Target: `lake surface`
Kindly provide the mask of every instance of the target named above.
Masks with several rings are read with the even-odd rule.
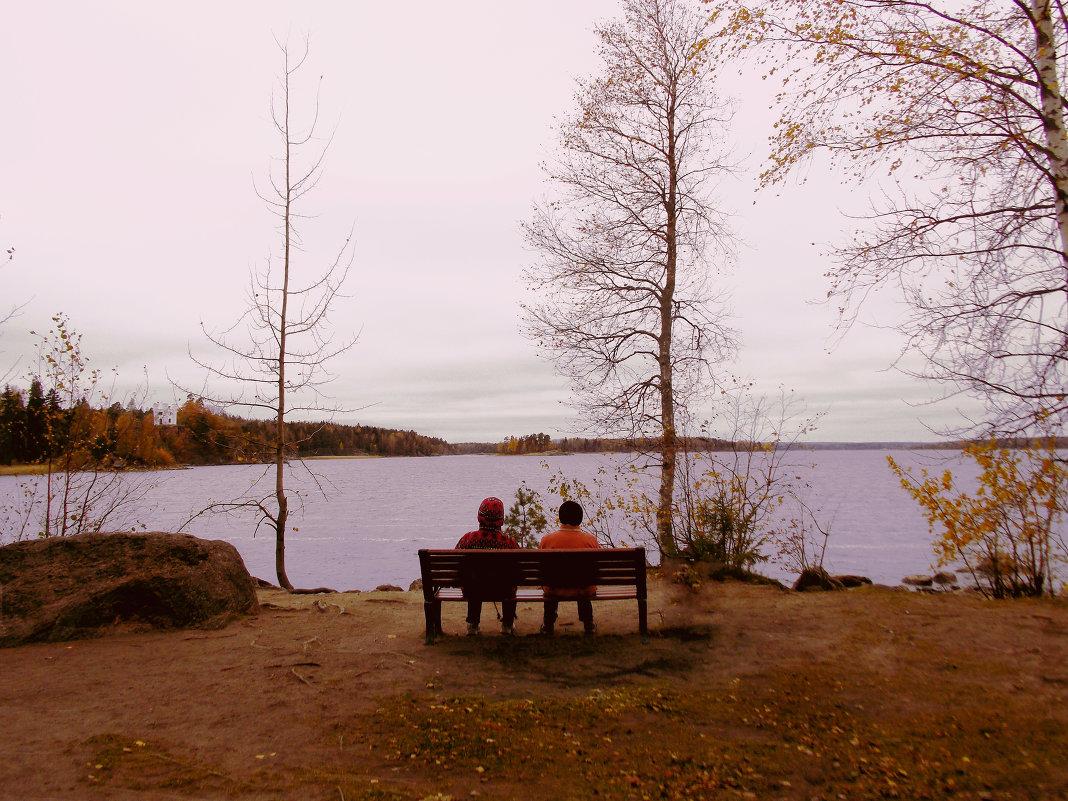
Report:
[[[481,499],[494,494],[510,506],[521,481],[545,495],[551,470],[593,485],[599,469],[620,463],[622,456],[572,454],[548,456],[453,456],[418,458],[334,459],[308,461],[326,492],[324,498],[306,472],[297,467],[289,486],[302,489],[303,509],[295,508],[286,542],[287,573],[294,586],[368,590],[385,583],[406,587],[419,575],[417,552],[419,548],[450,548],[464,532],[477,528],[476,511]],[[824,564],[833,573],[863,574],[878,583],[896,584],[907,574],[930,571],[933,560],[928,524],[887,466],[886,455],[893,455],[899,463],[941,471],[950,465],[961,478],[976,475],[973,464],[945,451],[798,451],[789,456],[795,472],[811,485],[805,499],[832,528]],[[135,514],[150,530],[173,530],[212,501],[231,501],[264,475],[263,466],[213,466],[130,476],[154,484]],[[239,550],[251,574],[275,582],[273,535],[265,528],[254,534],[255,520],[216,515],[195,520],[184,530],[203,538],[228,540]],[[0,477],[0,504],[11,503],[23,478]],[[769,562],[759,571],[789,581],[795,574]],[[544,497],[546,511],[555,510],[559,499]],[[270,476],[263,480],[263,495],[270,491]]]

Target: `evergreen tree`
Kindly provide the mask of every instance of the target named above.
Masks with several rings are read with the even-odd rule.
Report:
[[[0,396],[0,464],[8,464],[20,460],[26,449],[25,440],[26,412],[21,394],[8,385]]]
[[[515,500],[504,519],[503,530],[515,539],[522,548],[536,548],[539,544],[539,536],[547,526],[547,522],[539,493],[522,483],[515,493]]]

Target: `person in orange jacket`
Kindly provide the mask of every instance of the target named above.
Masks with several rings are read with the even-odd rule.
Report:
[[[580,528],[584,513],[582,506],[575,501],[564,501],[559,510],[560,529],[548,534],[541,539],[540,549],[595,549],[601,547],[596,537]],[[558,612],[559,599],[573,599],[577,601],[579,619],[583,622],[585,633],[592,636],[595,632],[591,599],[596,591],[596,587],[591,587],[576,589],[558,589],[544,587],[546,594],[552,594],[556,598],[545,600],[542,633],[552,635]]]

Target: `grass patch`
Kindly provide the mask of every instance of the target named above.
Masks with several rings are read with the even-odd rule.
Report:
[[[41,464],[21,464],[17,465],[0,465],[0,476],[9,475],[39,475],[47,473],[47,465]]]
[[[472,695],[407,695],[385,699],[376,710],[325,726],[317,758],[298,765],[278,757],[239,777],[158,743],[105,734],[83,744],[84,785],[209,798],[331,798],[349,801],[446,801],[472,797],[487,799],[631,799],[754,798],[797,799],[1028,799],[1065,797],[1068,781],[1062,756],[1068,749],[1066,729],[1048,710],[1034,709],[1022,698],[993,710],[974,703],[977,689],[965,683],[909,688],[910,676],[903,674],[895,681],[853,667],[835,672],[774,671],[687,693],[666,683],[631,683],[567,697],[488,698]]]
[[[107,734],[87,741],[82,784],[93,787],[165,792],[195,798],[332,798],[350,801],[445,801],[476,796],[486,799],[624,799],[761,798],[792,799],[1024,799],[1063,797],[1067,786],[1061,756],[1068,745],[1064,728],[1036,718],[1024,734],[992,715],[981,725],[951,714],[889,715],[868,700],[877,697],[874,686],[822,684],[797,675],[773,677],[780,683],[771,690],[762,681],[736,680],[721,689],[686,694],[665,686],[634,686],[592,692],[582,697],[490,700],[477,696],[399,697],[323,736],[345,749],[323,748],[333,756],[310,765],[276,764],[240,778],[200,761],[176,754],[163,744]]]
[[[208,793],[230,796],[240,796],[252,790],[253,786],[248,781],[234,777],[214,767],[191,758],[176,756],[165,744],[111,734],[96,736],[81,745],[87,754],[83,764],[82,784],[95,787],[119,787],[137,791],[164,790],[193,796]]]
[[[939,712],[895,714],[877,679],[864,683],[819,682],[798,674],[774,676],[770,686],[764,681],[738,680],[719,690],[684,693],[663,685],[622,687],[570,699],[533,698],[491,701],[474,696],[398,698],[350,726],[349,732],[379,764],[384,784],[417,788],[412,798],[443,791],[458,799],[475,789],[486,797],[668,799],[711,797],[766,798],[1031,798],[1060,796],[1067,787],[1060,757],[1068,745],[1064,729],[1036,714],[1025,737],[992,714],[981,722]],[[345,797],[361,798],[359,785],[350,785]],[[393,792],[376,784],[375,792]]]

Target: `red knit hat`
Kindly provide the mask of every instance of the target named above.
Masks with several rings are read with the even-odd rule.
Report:
[[[504,516],[504,507],[503,503],[499,498],[493,497],[488,497],[483,500],[479,508],[477,518],[481,528],[485,528],[500,529],[503,524]]]

